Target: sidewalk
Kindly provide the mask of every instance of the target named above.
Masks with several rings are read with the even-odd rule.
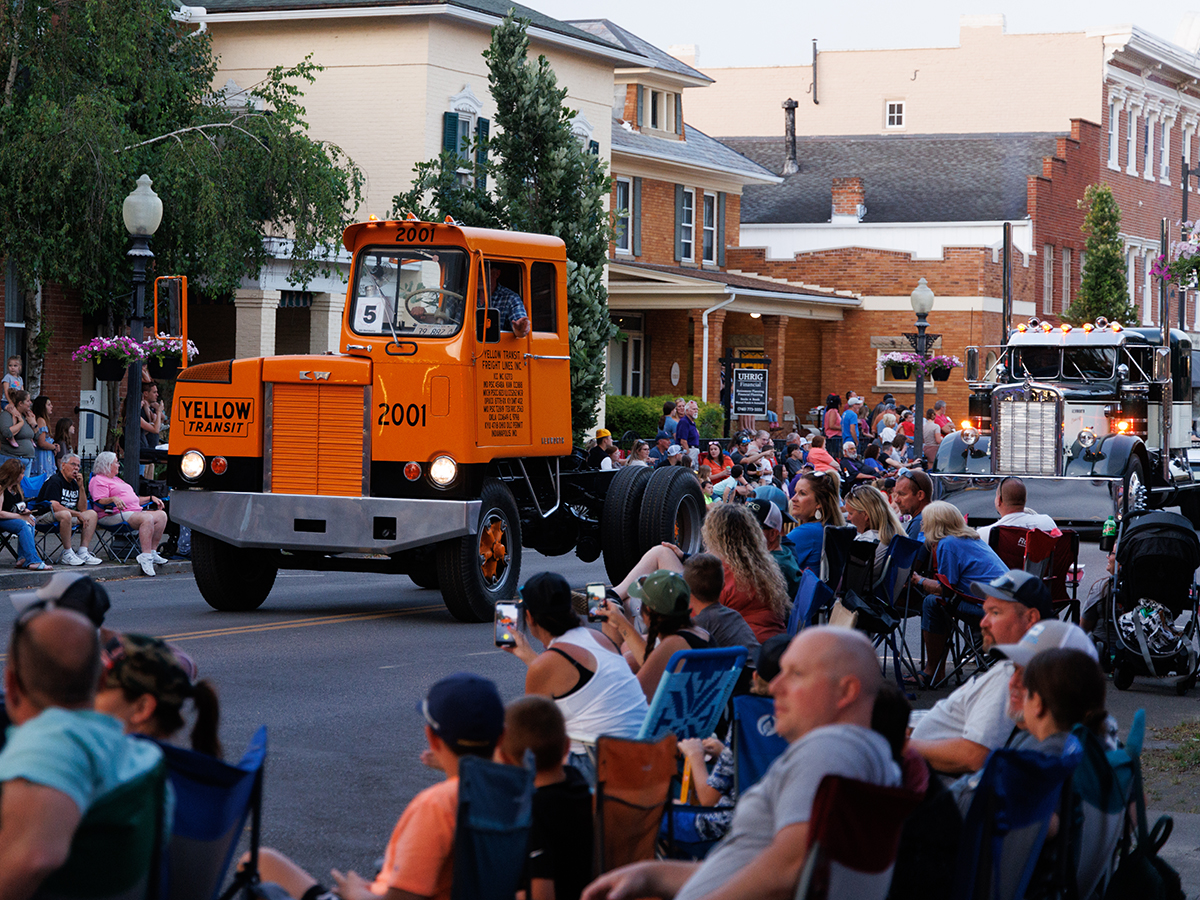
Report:
[[[1174,826],[1170,837],[1160,852],[1160,856],[1180,874],[1186,896],[1191,900],[1200,896],[1200,828],[1200,813],[1170,813]],[[1149,810],[1147,812],[1148,826],[1152,827],[1162,813]]]
[[[106,562],[97,566],[80,566],[54,565],[53,571],[28,571],[0,563],[0,591],[6,591],[35,588],[45,584],[54,573],[64,571],[76,571],[84,573],[98,581],[104,581],[135,577],[144,577],[138,564],[132,560],[129,564]],[[156,572],[163,575],[172,574],[183,574],[191,572],[191,561],[183,559],[173,559],[166,564],[155,566]]]

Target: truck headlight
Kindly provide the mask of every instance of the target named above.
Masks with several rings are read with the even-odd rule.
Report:
[[[457,474],[457,465],[453,459],[447,456],[440,456],[433,461],[429,468],[429,476],[436,486],[445,487],[453,482]]]
[[[974,427],[966,427],[968,428],[963,428],[960,435],[963,442],[969,447],[973,446],[978,442],[980,435],[979,431]]]
[[[205,469],[205,458],[203,454],[195,450],[189,450],[182,455],[180,463],[180,468],[182,476],[191,481],[197,480],[203,473]]]
[[[1097,436],[1091,428],[1084,428],[1079,433],[1077,438],[1081,447],[1086,450],[1091,448],[1097,443]]]

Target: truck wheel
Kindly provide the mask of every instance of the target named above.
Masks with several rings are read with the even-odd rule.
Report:
[[[1133,456],[1127,464],[1122,487],[1122,493],[1117,508],[1117,514],[1123,518],[1126,513],[1137,506],[1137,488],[1147,486],[1140,458]],[[1147,496],[1147,509],[1150,501]]]
[[[642,549],[638,536],[640,512],[646,487],[652,476],[652,470],[647,467],[621,468],[612,480],[605,498],[601,521],[601,544],[606,572],[612,585],[621,582],[641,557]]]
[[[704,496],[694,475],[687,468],[669,467],[655,470],[647,485],[642,504],[638,530],[641,547],[647,549],[663,542],[673,543],[689,554],[701,551],[700,532],[705,510]]]
[[[1189,520],[1194,528],[1200,529],[1200,487],[1194,489],[1181,491],[1179,495],[1179,504],[1181,513]]]
[[[248,612],[260,607],[271,591],[278,571],[279,550],[239,548],[206,534],[193,530],[192,537],[192,557],[193,573],[199,589],[206,602],[216,610],[230,612]]]
[[[437,558],[438,576],[446,607],[456,619],[466,622],[483,622],[491,620],[495,603],[513,598],[519,585],[522,545],[519,512],[512,494],[504,484],[493,478],[484,482],[480,498],[482,502],[477,534],[444,542],[439,546]]]

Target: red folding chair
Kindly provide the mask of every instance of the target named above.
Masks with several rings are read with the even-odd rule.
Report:
[[[1077,532],[1066,530],[1056,536],[1044,531],[1030,530],[1026,544],[1025,571],[1042,578],[1049,589],[1056,616],[1066,609],[1070,621],[1078,625],[1080,617],[1080,606],[1077,596],[1078,583],[1074,575],[1074,568],[1078,561],[1080,541]]]
[[[988,536],[989,545],[992,549],[1010,569],[1024,570],[1026,561],[1027,539],[1030,529],[1012,526],[993,526],[990,530]]]

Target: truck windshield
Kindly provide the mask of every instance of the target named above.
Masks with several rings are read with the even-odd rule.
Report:
[[[1031,377],[1038,380],[1053,380],[1059,378],[1061,355],[1059,347],[1035,347],[1022,347],[1014,352],[1015,363],[1012,369],[1013,376],[1017,378]]]
[[[1110,347],[1024,347],[1015,351],[1013,375],[1019,378],[1028,376],[1036,380],[1055,380],[1082,381],[1107,380],[1113,377],[1117,349]]]
[[[468,268],[466,252],[459,248],[426,248],[368,247],[359,254],[356,261],[352,300],[351,322],[353,330],[358,334],[391,336],[393,329],[397,335],[441,338],[456,335],[463,325]]]

